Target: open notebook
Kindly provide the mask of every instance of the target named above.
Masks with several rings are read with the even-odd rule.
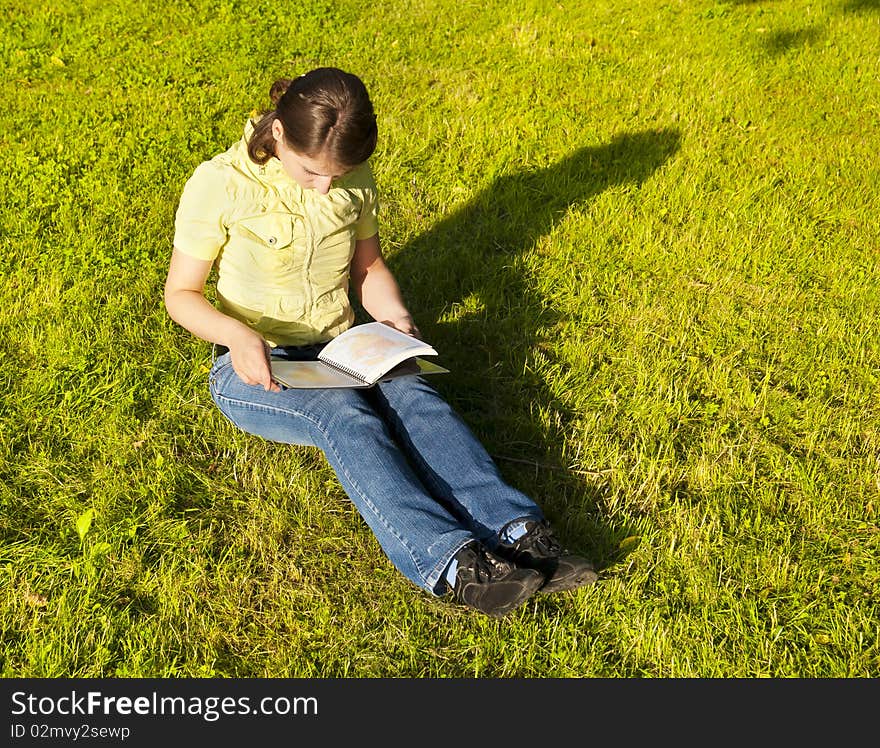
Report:
[[[286,387],[297,388],[369,387],[380,381],[405,376],[448,373],[448,369],[420,357],[439,355],[433,347],[414,337],[401,332],[381,322],[373,322],[352,327],[329,342],[318,355],[318,361],[297,361],[271,360],[273,378]]]

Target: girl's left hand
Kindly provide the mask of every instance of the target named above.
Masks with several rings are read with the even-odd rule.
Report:
[[[421,334],[411,315],[406,315],[394,320],[389,320],[385,323],[400,331],[413,336],[421,340]]]

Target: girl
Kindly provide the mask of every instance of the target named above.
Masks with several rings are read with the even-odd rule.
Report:
[[[185,185],[176,214],[173,251],[165,286],[164,303],[171,318],[194,334],[215,344],[215,358],[209,376],[211,396],[219,409],[237,428],[273,441],[321,448],[346,492],[396,568],[417,585],[435,596],[450,590],[457,601],[495,617],[509,613],[536,592],[574,589],[597,580],[591,563],[562,549],[536,503],[503,481],[487,452],[448,404],[420,377],[398,378],[367,389],[287,389],[271,379],[270,358],[314,360],[323,345],[355,322],[348,294],[353,290],[367,314],[410,335],[421,335],[379,250],[377,191],[368,161],[377,143],[377,121],[366,88],[358,76],[333,68],[318,68],[291,81],[279,80],[269,90],[274,108],[246,124],[243,138],[223,153],[199,165]],[[203,289],[216,262],[218,307],[206,300]]]

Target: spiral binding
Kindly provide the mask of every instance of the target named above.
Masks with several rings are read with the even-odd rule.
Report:
[[[358,379],[366,384],[366,376],[360,372],[354,370],[348,367],[328,359],[321,359],[326,363],[343,372]]]

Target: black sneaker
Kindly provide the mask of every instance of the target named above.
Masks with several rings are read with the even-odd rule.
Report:
[[[521,567],[538,570],[544,574],[547,581],[541,589],[542,594],[574,589],[594,583],[598,578],[593,564],[586,559],[570,553],[563,548],[546,522],[526,521],[526,533],[513,543],[500,543],[496,550],[497,554]]]
[[[454,557],[458,563],[455,582],[452,591],[455,599],[492,617],[502,617],[523,603],[545,583],[545,576],[537,570],[518,567],[512,563],[500,558],[474,540],[461,549]]]

